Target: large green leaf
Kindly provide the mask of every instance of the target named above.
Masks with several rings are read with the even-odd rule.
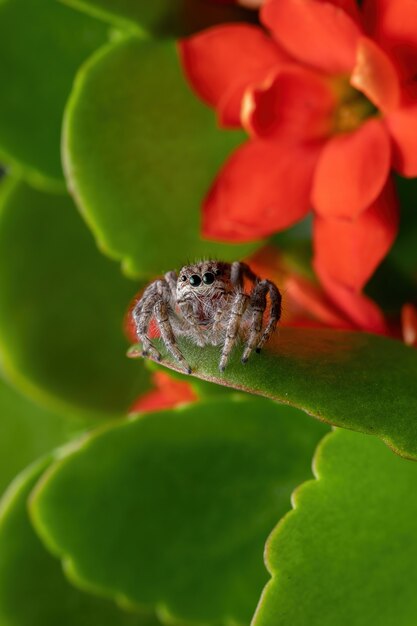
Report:
[[[114,415],[123,412],[147,384],[148,376],[144,369],[138,370],[125,357],[126,344],[122,331],[122,321],[126,307],[137,287],[121,276],[118,267],[99,253],[91,237],[68,196],[52,195],[36,191],[21,183],[9,181],[0,201],[0,356],[8,376],[29,395],[60,408],[76,406],[92,413]]]
[[[0,102],[0,154],[8,164],[13,163],[28,178],[34,183],[54,188],[65,188],[60,159],[60,139],[63,111],[75,73],[82,61],[106,41],[106,28],[99,22],[76,12],[52,0],[3,0],[0,4],[0,81],[2,88]]]
[[[93,597],[70,586],[63,573],[60,562],[56,560],[47,552],[31,527],[27,509],[27,500],[34,485],[51,461],[51,457],[35,464],[19,476],[5,496],[0,507],[0,623],[5,626],[156,626],[158,622],[152,618],[142,617],[122,612],[111,601]]]
[[[88,426],[85,420],[76,418],[68,419],[39,407],[17,392],[0,379],[0,494],[19,471],[40,456],[65,441],[76,432]]]
[[[60,0],[67,4],[95,16],[109,21],[119,27],[141,33],[145,32],[159,36],[172,36],[177,37],[197,31],[217,23],[223,23],[229,21],[253,20],[257,17],[254,11],[250,12],[236,5],[219,4],[210,0],[154,0],[150,1],[140,0]]]
[[[94,56],[79,73],[66,113],[64,147],[68,180],[84,216],[103,250],[115,258],[122,260],[125,268],[130,274],[155,274],[180,266],[187,260],[209,255],[231,259],[238,258],[251,249],[254,245],[236,246],[203,241],[199,235],[200,208],[202,199],[225,157],[242,138],[241,132],[216,131],[212,112],[197,100],[186,84],[180,68],[174,42],[141,41],[133,37],[110,45]]]
[[[293,498],[295,509],[281,521],[268,542],[266,555],[268,566],[274,576],[264,592],[252,626],[367,626],[374,624],[381,626],[409,626],[417,623],[417,472],[417,465],[391,454],[378,439],[345,431],[336,431],[327,437],[320,446],[315,461],[315,470],[318,480],[306,484],[297,490]]]
[[[78,449],[56,463],[44,477],[32,499],[32,516],[38,531],[50,549],[64,559],[65,569],[76,583],[122,595],[134,603],[151,607],[171,618],[202,622],[248,623],[267,577],[262,558],[264,542],[277,518],[288,510],[290,493],[310,472],[312,452],[327,427],[305,417],[302,413],[259,398],[247,399],[243,396],[232,401],[219,399],[190,405],[186,408],[151,414],[102,430],[83,441]]]
[[[246,365],[240,362],[242,349],[236,349],[226,370],[222,375],[218,368],[220,348],[206,346],[203,350],[187,340],[181,339],[179,345],[195,376],[252,393],[259,394],[299,408],[319,419],[335,425],[379,436],[398,453],[417,459],[417,351],[395,340],[367,333],[303,328],[282,328],[260,355],[254,354]],[[166,356],[166,350],[161,341],[157,340],[158,346],[164,357],[164,364],[178,371],[179,365]],[[139,345],[130,351],[131,356],[140,356],[140,349]]]

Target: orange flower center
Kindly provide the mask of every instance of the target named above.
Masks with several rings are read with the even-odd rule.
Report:
[[[335,110],[333,121],[333,133],[339,133],[350,132],[356,130],[367,118],[376,117],[379,113],[377,107],[361,92],[351,86],[348,78],[338,78],[333,81],[333,86],[336,92],[339,103]]]

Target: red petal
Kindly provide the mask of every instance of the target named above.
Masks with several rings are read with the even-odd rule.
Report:
[[[309,197],[312,177],[318,153],[317,146],[302,146],[289,148],[285,145],[270,141],[255,140],[246,143],[233,154],[221,171],[204,203],[203,236],[210,238],[229,241],[249,241],[261,238],[288,227],[302,218],[309,210]]]
[[[346,13],[355,21],[361,25],[361,17],[356,0],[320,0],[320,1],[332,4],[342,10]]]
[[[386,254],[394,241],[398,227],[398,206],[393,182],[389,179],[382,193],[374,203],[355,220],[337,219],[317,217],[314,223],[314,246],[315,254],[314,265],[319,277],[328,276],[347,287],[358,290],[362,288]]]
[[[249,257],[245,261],[257,275],[270,280],[279,284],[283,281],[288,272],[284,258],[280,251],[273,245],[268,244],[260,248],[259,248]]]
[[[224,124],[240,126],[240,110],[243,93],[249,84],[264,79],[271,69],[276,68],[286,56],[281,52],[277,44],[258,27],[244,24],[234,24],[212,28],[179,42],[179,50],[184,70],[193,87],[206,103],[219,108],[220,117]],[[229,106],[229,101],[233,101],[233,107]],[[222,115],[223,109],[227,109],[227,113]]]
[[[347,320],[326,296],[322,288],[308,280],[294,274],[289,277],[285,282],[286,308],[289,312],[290,316],[295,313],[313,316],[316,321],[320,322],[323,326],[341,329],[352,328],[355,326]],[[289,322],[291,325],[291,316]]]
[[[393,161],[395,169],[401,174],[408,177],[413,177],[417,176],[417,106],[410,106],[401,108],[393,112],[387,117],[386,122],[393,141]]]
[[[190,383],[183,381],[176,380],[164,372],[156,372],[153,376],[154,389],[139,397],[137,401],[132,406],[129,411],[130,414],[145,411],[155,411],[172,408],[185,403],[195,402],[198,399]]]
[[[391,161],[391,154],[389,136],[383,123],[376,119],[371,119],[363,124],[354,132],[335,135],[325,146],[320,157],[315,174],[312,195],[312,203],[317,212],[324,217],[345,217],[352,218],[358,215],[377,198],[387,179],[389,173]]]
[[[366,37],[361,37],[358,44],[357,53],[356,64],[351,76],[350,83],[354,87],[363,93],[380,109],[385,112],[393,109],[398,105],[400,97],[400,91],[399,78],[396,70],[392,62],[382,49],[371,40]]]
[[[334,111],[337,104],[336,97],[328,82],[324,80],[322,74],[294,65],[281,68],[277,74],[260,87],[247,91],[242,112],[242,122],[249,132],[260,137],[272,137],[276,140],[290,141],[294,140],[298,142],[319,139],[329,136],[332,128]]]
[[[405,304],[402,309],[401,315],[403,336],[404,341],[407,345],[417,347],[417,308],[411,304]]]
[[[350,73],[355,64],[356,46],[360,32],[358,26],[345,11],[335,4],[316,0],[268,0],[261,10],[261,20],[273,33],[279,44],[293,57],[306,64],[332,74],[344,72]]]
[[[333,280],[329,275],[322,271],[320,275],[321,282],[329,297],[334,303],[345,315],[355,327],[362,330],[379,334],[389,334],[389,329],[387,323],[382,312],[376,303],[362,293],[359,293]]]
[[[371,36],[387,50],[401,75],[403,80],[413,79],[417,72],[417,2],[413,0],[365,0],[363,8],[364,20]]]
[[[237,4],[249,9],[259,9],[261,5],[262,5],[264,0],[237,0]]]

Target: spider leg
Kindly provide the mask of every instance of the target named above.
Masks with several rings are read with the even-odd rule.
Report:
[[[224,314],[224,307],[219,307],[216,312],[214,316],[213,325],[213,334],[217,334],[220,328],[222,319]]]
[[[197,323],[197,321],[194,315],[193,308],[191,302],[183,301],[180,305],[180,310],[183,317],[186,322],[192,327],[195,341],[199,347],[203,347],[205,344],[203,334]]]
[[[168,308],[164,301],[160,300],[155,304],[154,311],[155,317],[163,340],[169,353],[181,364],[185,371],[189,374],[191,373],[191,369],[178,347],[176,341],[169,318],[168,312]]]
[[[266,280],[261,282],[265,284],[265,286],[269,292],[271,303],[270,317],[268,323],[256,348],[256,352],[259,353],[265,344],[276,329],[277,324],[281,317],[281,307],[282,297],[280,292],[276,285],[270,281]]]
[[[159,361],[161,360],[161,356],[158,350],[153,345],[148,336],[148,330],[151,319],[153,315],[153,311],[155,303],[158,297],[158,292],[154,284],[147,289],[142,297],[138,302],[133,310],[133,316],[136,326],[136,333],[139,340],[142,344],[142,355],[145,356],[151,355],[155,359]]]
[[[241,290],[243,286],[243,282],[245,277],[252,281],[253,283],[260,282],[260,278],[256,275],[246,263],[242,262],[234,262],[231,266],[231,271],[230,276],[232,284],[240,290]]]
[[[142,344],[142,355],[146,357],[149,355],[156,360],[161,361],[161,355],[158,350],[154,347],[148,335],[149,326],[154,313],[154,309],[157,302],[162,301],[169,303],[172,299],[173,280],[176,272],[170,272],[166,275],[169,280],[165,279],[159,279],[150,284],[145,290],[141,298],[136,304],[132,312],[136,327],[136,331],[138,339]]]
[[[281,315],[281,295],[275,284],[267,280],[263,280],[255,285],[251,295],[251,308],[253,312],[248,340],[242,358],[242,362],[246,363],[250,355],[254,349],[259,353],[264,344],[268,341],[271,335],[275,330]],[[263,314],[266,308],[266,297],[269,292],[271,303],[271,309],[269,321],[262,335],[262,324]]]
[[[222,373],[225,369],[231,352],[238,336],[241,319],[246,309],[249,299],[247,295],[241,292],[235,295],[231,310],[229,322],[227,326],[225,343],[224,343],[220,360],[219,368]]]
[[[176,299],[176,295],[177,281],[178,280],[177,273],[174,271],[168,271],[164,276],[164,278],[169,287],[172,296],[174,300]]]
[[[250,308],[252,312],[252,317],[249,329],[249,333],[246,345],[241,359],[242,363],[246,363],[248,360],[251,353],[258,345],[261,337],[263,316],[267,303],[266,297],[269,289],[266,283],[268,281],[261,281],[255,285],[251,293]]]

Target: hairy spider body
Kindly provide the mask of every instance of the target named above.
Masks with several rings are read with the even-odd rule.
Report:
[[[236,262],[231,264],[212,260],[207,260],[183,267],[178,275],[173,271],[166,273],[163,279],[157,280],[149,285],[133,309],[133,314],[138,338],[142,345],[144,357],[149,355],[160,361],[162,357],[148,336],[149,325],[152,319],[156,321],[163,341],[168,351],[187,373],[191,373],[191,369],[182,354],[177,344],[176,337],[182,336],[187,337],[202,348],[206,345],[222,346],[219,367],[220,371],[224,371],[233,348],[239,338],[245,343],[241,362],[246,363],[253,350],[259,352],[275,330],[281,315],[281,293],[273,282],[259,278],[246,263]],[[270,301],[269,318],[265,326],[263,320],[269,294]],[[245,278],[251,285],[249,292],[245,292]]]

